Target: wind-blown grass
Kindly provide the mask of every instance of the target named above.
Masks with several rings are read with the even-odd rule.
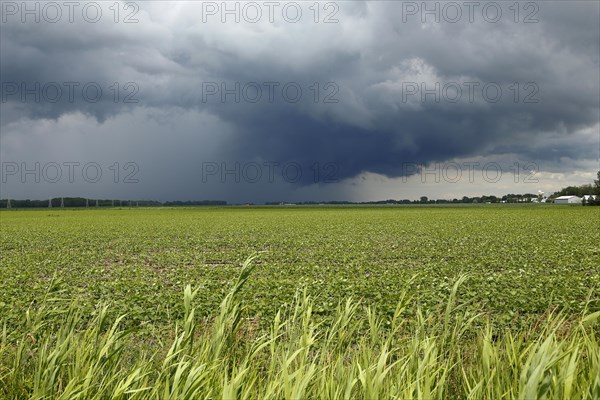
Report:
[[[313,313],[314,301],[304,292],[298,292],[292,304],[282,306],[266,331],[252,329],[252,321],[244,317],[244,306],[239,299],[239,291],[251,275],[253,266],[250,258],[244,264],[234,286],[222,301],[217,314],[210,323],[202,323],[192,303],[198,292],[187,285],[184,291],[185,316],[181,323],[172,327],[170,338],[151,343],[141,340],[136,331],[120,329],[123,316],[110,323],[107,307],[101,307],[92,318],[84,316],[77,304],[60,298],[61,292],[52,287],[44,301],[26,312],[21,329],[8,330],[6,323],[0,337],[0,397],[8,399],[147,399],[293,399],[314,398],[337,399],[436,399],[459,398],[488,399],[600,399],[600,349],[598,343],[599,312],[570,316],[552,309],[527,329],[496,331],[483,314],[471,318],[457,299],[457,294],[466,278],[462,277],[455,283],[441,314],[428,315],[412,304],[409,292],[403,292],[392,319],[387,318],[351,299],[340,303],[330,323],[318,322]]]

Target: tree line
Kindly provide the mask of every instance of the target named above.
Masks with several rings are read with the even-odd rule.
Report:
[[[583,205],[596,206],[600,206],[600,171],[598,171],[596,179],[593,184],[587,184],[579,186],[568,186],[553,194],[550,198],[551,199],[562,196],[574,196],[583,197],[587,195],[591,195],[596,197],[586,200],[584,199],[582,203]]]
[[[228,205],[227,201],[217,200],[183,201],[170,201],[164,202],[144,200],[137,201],[101,199],[90,199],[79,197],[59,197],[46,200],[18,200],[0,199],[0,208],[56,208],[63,207],[67,208],[84,207],[148,207],[165,206],[169,207],[186,206],[221,206]],[[318,202],[312,201],[293,203],[300,205],[315,205],[319,204],[338,205],[348,205],[357,204],[372,205],[395,204],[461,204],[484,203],[528,203],[542,200],[540,194],[526,193],[524,194],[507,194],[503,196],[488,195],[450,199],[430,199],[426,196],[422,196],[417,200],[402,199],[398,200],[391,199],[379,201],[362,202],[340,201]],[[587,184],[579,186],[568,186],[548,197],[547,201],[551,202],[557,197],[571,195],[581,197],[588,195],[593,195],[597,197],[583,202],[584,205],[600,205],[600,172],[599,170],[593,184]],[[283,205],[288,203],[280,202],[266,202],[265,205]]]

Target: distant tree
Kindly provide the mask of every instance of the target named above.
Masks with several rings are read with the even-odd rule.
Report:
[[[581,201],[583,205],[600,205],[600,171],[598,171],[597,176],[598,180],[594,180],[594,185],[588,184],[577,186],[569,186],[564,188],[550,196],[549,200],[553,201],[556,197],[563,196],[574,196],[583,197],[586,195],[591,195],[597,197],[586,200]]]
[[[421,196],[420,198],[420,202],[424,204],[428,202],[428,197],[426,196]]]
[[[597,174],[597,178],[598,179],[594,180],[594,184],[593,189],[590,194],[595,195],[595,199],[593,198],[592,198],[588,201],[588,205],[600,206],[600,169]]]

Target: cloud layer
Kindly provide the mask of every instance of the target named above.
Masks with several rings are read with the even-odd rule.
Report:
[[[136,162],[146,177],[137,185],[116,187],[94,186],[94,191],[167,199],[214,198],[215,192],[231,201],[289,195],[296,190],[317,198],[350,195],[340,186],[323,185],[323,175],[350,182],[361,176],[382,176],[394,179],[415,171],[406,168],[407,163],[441,163],[459,159],[494,158],[506,169],[516,162],[539,162],[542,170],[572,174],[580,163],[592,167],[599,155],[600,61],[600,5],[595,2],[523,2],[516,9],[502,2],[482,2],[473,11],[458,3],[430,2],[427,10],[420,9],[422,2],[320,2],[318,12],[307,2],[283,2],[270,13],[265,3],[231,2],[227,14],[219,2],[139,2],[136,9],[121,3],[118,15],[103,2],[100,21],[92,23],[75,11],[72,23],[64,12],[56,24],[27,15],[3,4],[0,44],[0,66],[2,86],[1,154],[2,162],[69,161]],[[290,171],[276,184],[268,181],[250,182],[247,175],[256,163],[268,174],[265,165],[292,166],[302,171],[301,177],[290,179]],[[43,184],[26,188],[19,180],[9,189],[35,197],[49,194]],[[221,178],[221,171],[207,177],[207,162],[239,170]],[[123,23],[127,17],[139,22]]]

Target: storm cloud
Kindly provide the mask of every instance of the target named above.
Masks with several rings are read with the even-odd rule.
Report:
[[[0,42],[0,67],[2,87],[0,154],[3,162],[97,161],[103,165],[136,161],[144,178],[137,186],[86,186],[97,195],[117,190],[121,196],[179,199],[227,197],[231,201],[285,197],[294,192],[317,199],[348,195],[342,186],[323,185],[323,176],[331,175],[339,183],[356,181],[359,177],[380,176],[392,179],[416,173],[409,165],[485,158],[498,160],[503,167],[522,161],[539,162],[543,170],[566,174],[597,163],[600,143],[600,3],[592,2],[500,2],[481,2],[472,10],[462,2],[319,2],[281,2],[272,11],[262,2],[152,2],[120,3],[118,16],[109,3],[98,3],[102,16],[96,22],[76,9],[71,22],[65,9],[58,20],[39,3],[39,21],[22,10],[20,2],[3,2]],[[275,185],[265,179],[258,183],[243,175],[214,173],[214,165],[235,170],[237,162],[242,167],[273,165],[298,167],[302,175]],[[4,189],[38,198],[62,190],[83,190],[70,184],[24,187],[23,182],[4,182]],[[229,182],[226,190],[217,186]]]

